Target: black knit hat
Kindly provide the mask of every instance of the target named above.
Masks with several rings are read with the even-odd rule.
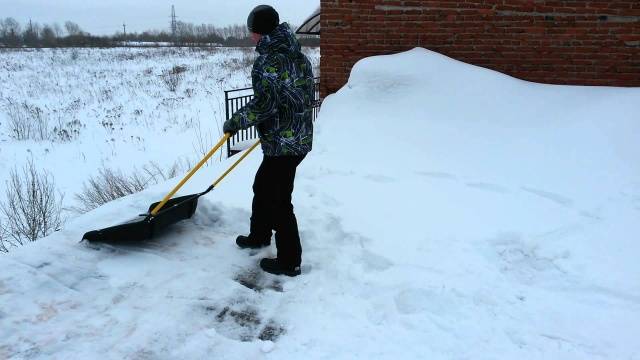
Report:
[[[263,35],[271,33],[279,24],[279,16],[275,9],[268,5],[259,5],[252,10],[248,17],[247,22],[247,27],[251,32],[256,33]]]

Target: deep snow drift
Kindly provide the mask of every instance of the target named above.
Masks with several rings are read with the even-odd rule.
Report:
[[[257,151],[201,202],[195,217],[172,228],[165,236],[131,249],[76,243],[84,232],[128,220],[173,187],[177,179],[107,205],[70,222],[63,231],[0,258],[0,357],[33,358],[268,358],[589,359],[593,358],[632,359],[640,355],[640,267],[637,263],[640,231],[640,89],[552,86],[525,82],[420,49],[395,55],[369,58],[356,64],[347,86],[325,100],[318,120],[314,150],[299,168],[294,200],[303,242],[303,275],[293,279],[268,276],[256,271],[257,260],[275,251],[246,252],[236,249],[232,239],[248,230],[252,179],[261,158]],[[184,194],[202,190],[229,165],[228,161],[205,168],[182,190]]]

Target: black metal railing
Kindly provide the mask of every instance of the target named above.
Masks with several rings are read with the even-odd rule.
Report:
[[[238,110],[252,100],[253,96],[253,91],[251,87],[247,88],[235,89],[225,91],[225,119],[228,120]],[[228,158],[241,151],[233,148],[235,145],[241,142],[258,138],[258,133],[254,126],[251,128],[239,131],[227,140],[227,153]],[[314,122],[319,112],[322,101],[320,98],[320,78],[314,78],[314,95],[312,116]]]

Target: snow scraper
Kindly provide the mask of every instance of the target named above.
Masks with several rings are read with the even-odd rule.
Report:
[[[162,201],[154,203],[149,207],[148,212],[122,224],[98,230],[87,232],[83,237],[84,241],[114,244],[134,243],[154,237],[167,227],[178,222],[192,217],[195,212],[199,198],[213,190],[217,184],[237,166],[260,142],[259,140],[254,144],[204,192],[172,198],[175,194],[209,159],[226,141],[231,135],[226,133],[212,150],[188,173],[171,192],[166,195]]]

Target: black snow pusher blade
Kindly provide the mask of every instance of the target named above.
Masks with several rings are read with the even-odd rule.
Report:
[[[114,244],[119,243],[123,244],[134,243],[152,238],[155,235],[159,233],[165,228],[180,221],[191,218],[196,210],[198,199],[202,194],[197,194],[179,197],[170,200],[164,205],[163,209],[154,216],[150,216],[150,212],[161,202],[157,202],[151,205],[147,214],[142,214],[135,218],[122,224],[86,233],[82,238],[92,242],[98,242]]]
[[[152,238],[160,234],[162,230],[180,221],[191,218],[196,210],[199,198],[214,189],[217,184],[237,166],[260,142],[258,141],[250,148],[204,192],[175,198],[171,198],[191,177],[226,141],[230,135],[226,133],[216,146],[185,177],[162,201],[153,203],[149,208],[147,213],[141,215],[125,223],[110,227],[85,233],[82,239],[91,242],[97,242],[113,244],[122,244],[135,243]]]

